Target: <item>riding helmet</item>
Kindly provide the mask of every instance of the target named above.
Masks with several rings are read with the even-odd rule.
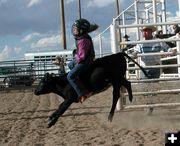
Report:
[[[84,19],[78,19],[77,21],[76,19],[72,26],[72,31],[73,29],[73,27],[77,27],[79,30],[79,36],[81,36],[89,32],[90,26],[90,24],[88,20]],[[72,33],[74,36],[73,30]]]

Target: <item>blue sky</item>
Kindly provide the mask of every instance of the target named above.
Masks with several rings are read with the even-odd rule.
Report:
[[[62,50],[61,34],[60,23],[60,0],[0,0],[0,61],[9,60],[24,59],[24,53],[39,51],[45,51]],[[90,35],[94,36],[99,33],[109,26],[112,22],[112,18],[116,16],[116,4],[115,0],[81,0],[82,13],[82,17],[88,19],[91,23],[96,23],[100,26],[98,30]],[[77,7],[77,0],[64,0],[66,25],[67,45],[67,49],[73,49],[74,40],[71,34],[71,26],[74,21],[78,18]],[[166,0],[166,6],[168,14],[168,17],[176,17],[178,8],[177,0]],[[120,10],[122,10],[122,7],[125,8],[131,4],[135,0],[119,0]]]

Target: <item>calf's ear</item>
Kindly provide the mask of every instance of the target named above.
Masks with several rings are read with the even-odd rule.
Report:
[[[49,73],[46,73],[44,76],[44,81],[47,82],[48,82],[49,78]]]
[[[53,79],[55,76],[56,75],[52,74],[46,73],[44,77],[44,81],[48,83],[50,83]]]

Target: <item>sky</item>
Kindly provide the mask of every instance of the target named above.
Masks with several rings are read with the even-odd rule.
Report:
[[[17,60],[24,59],[24,54],[27,53],[33,52],[52,51],[63,50],[62,39],[60,15],[60,0],[0,0],[0,61]],[[114,17],[116,17],[116,0],[81,0],[81,12],[82,18],[88,19],[91,23],[95,23],[99,25],[99,29],[90,35],[93,37],[97,35],[103,31],[111,24]],[[77,0],[64,0],[65,14],[66,35],[67,43],[67,49],[74,49],[74,39],[71,33],[71,27],[73,23],[78,17],[78,5]],[[177,0],[166,0],[166,6],[168,17],[174,18],[179,14],[177,13],[178,7]],[[119,4],[120,10],[124,9],[134,2],[134,0],[119,0]],[[107,41],[109,36],[105,36],[104,40]]]

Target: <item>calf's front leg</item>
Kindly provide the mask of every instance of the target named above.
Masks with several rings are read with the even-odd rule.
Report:
[[[70,98],[67,99],[59,105],[59,107],[49,118],[50,122],[48,124],[48,128],[52,127],[57,121],[58,120],[60,116],[62,116],[64,112],[68,109],[73,102],[74,101]]]

